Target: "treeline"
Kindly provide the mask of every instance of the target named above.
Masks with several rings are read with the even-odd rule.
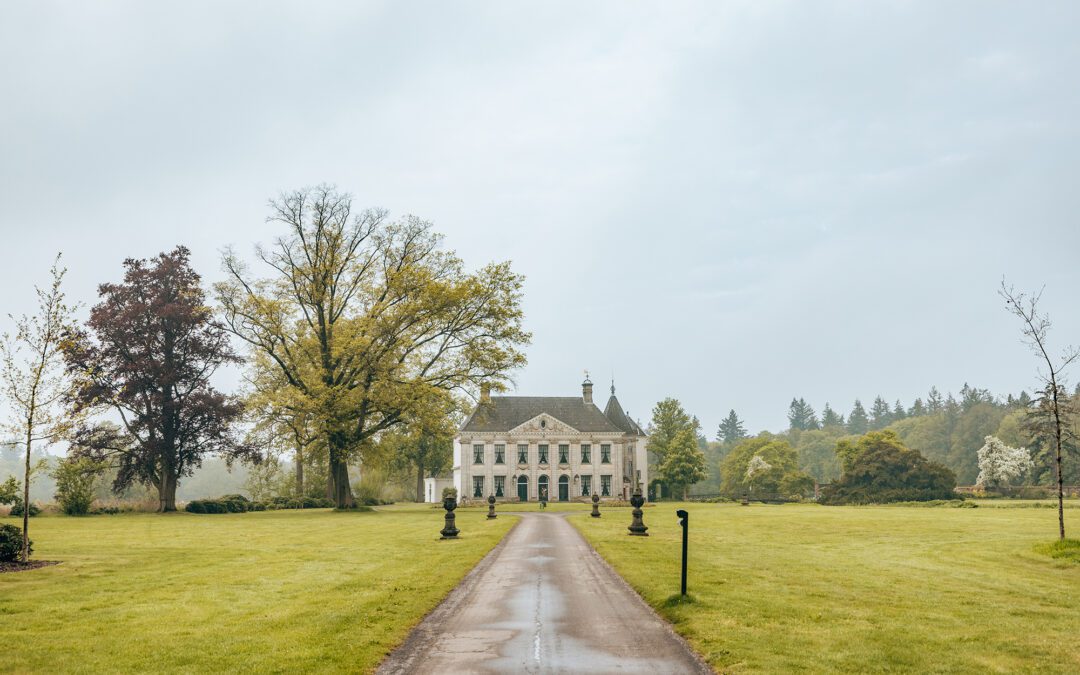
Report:
[[[793,398],[788,411],[789,428],[778,434],[767,434],[770,438],[780,436],[796,450],[798,467],[820,483],[832,483],[840,477],[841,467],[835,451],[839,442],[856,438],[870,431],[890,430],[908,447],[919,451],[929,460],[940,463],[954,472],[960,485],[973,485],[979,474],[978,451],[987,436],[995,436],[1011,446],[1028,448],[1034,464],[1023,480],[1024,484],[1051,485],[1054,481],[1054,457],[1037,425],[1032,424],[1029,413],[1039,404],[1027,391],[1001,396],[965,383],[958,395],[942,394],[936,387],[907,405],[898,400],[891,404],[882,396],[875,397],[868,410],[858,398],[848,411],[840,412],[826,402],[819,413],[803,398]],[[722,484],[721,463],[740,441],[751,437],[735,410],[731,410],[718,427],[715,442],[699,436],[699,444],[706,455],[709,475],[691,490],[699,495],[719,492]],[[1080,484],[1080,463],[1075,442],[1065,445],[1069,456],[1063,464],[1064,481],[1068,484]],[[1080,385],[1073,392],[1072,399],[1080,401]],[[1073,430],[1080,435],[1080,426],[1073,422]]]

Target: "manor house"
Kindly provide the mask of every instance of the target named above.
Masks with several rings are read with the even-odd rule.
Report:
[[[582,397],[491,396],[488,388],[482,388],[479,403],[460,429],[454,440],[454,484],[461,498],[484,499],[493,494],[498,500],[536,501],[543,490],[551,501],[587,500],[594,492],[604,499],[628,499],[636,487],[648,485],[645,432],[626,414],[615,395],[615,385],[603,411],[593,402],[593,383],[586,378],[582,385]]]

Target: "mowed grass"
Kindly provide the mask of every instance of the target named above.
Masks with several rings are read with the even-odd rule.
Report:
[[[5,656],[0,670],[7,672],[368,672],[410,631],[508,531],[515,519],[507,517],[488,522],[480,512],[459,513],[460,541],[438,541],[443,511],[422,507],[391,507],[368,513],[336,513],[329,510],[283,511],[220,515],[172,514],[34,518],[31,527],[35,558],[64,561],[58,566],[0,575],[0,614]]]
[[[650,604],[658,609],[718,671],[726,672],[942,672],[965,673],[1001,672],[1080,673],[1080,565],[1035,552],[1037,546],[1056,538],[1056,513],[1046,508],[1001,508],[828,507],[812,505],[661,504],[644,514],[650,537],[627,537],[628,511],[608,512],[599,520],[576,514],[569,518],[596,548]],[[674,511],[684,507],[690,514],[689,592],[694,602],[681,604],[671,597],[679,591],[681,531]],[[1072,528],[1080,528],[1080,518],[1073,518]]]

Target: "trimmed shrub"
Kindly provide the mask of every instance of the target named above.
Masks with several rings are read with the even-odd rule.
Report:
[[[2,524],[0,527],[0,562],[15,562],[20,558],[22,549],[22,538],[23,534],[22,529],[16,526],[8,524]],[[29,552],[32,553],[32,539],[29,543]]]

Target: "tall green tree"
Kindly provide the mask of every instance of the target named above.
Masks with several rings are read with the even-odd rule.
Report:
[[[648,432],[647,450],[655,457],[657,466],[661,466],[678,433],[687,429],[695,439],[698,435],[700,426],[697,419],[688,414],[677,399],[669,397],[659,402],[654,406]]]
[[[1051,323],[1049,317],[1038,310],[1041,292],[1030,296],[1017,292],[1002,281],[1000,292],[1010,312],[1023,322],[1022,333],[1026,343],[1045,367],[1040,376],[1044,384],[1042,400],[1039,407],[1046,410],[1045,417],[1052,425],[1058,500],[1059,539],[1065,540],[1063,462],[1068,431],[1071,427],[1070,408],[1064,384],[1064,375],[1069,366],[1080,358],[1080,349],[1071,346],[1059,357],[1052,356],[1048,344],[1048,334]]]
[[[745,427],[733,408],[728,414],[720,424],[717,433],[717,440],[726,444],[733,444],[747,437],[747,432]]]
[[[67,270],[61,266],[59,254],[50,270],[51,284],[45,288],[35,287],[38,303],[37,314],[24,315],[15,320],[15,335],[5,334],[0,342],[0,387],[10,415],[3,429],[20,440],[25,453],[22,487],[23,537],[21,559],[25,564],[31,551],[28,530],[30,507],[30,486],[33,475],[31,452],[35,445],[46,447],[67,437],[77,419],[65,406],[71,395],[71,380],[65,375],[62,349],[64,341],[74,326],[74,308],[66,302],[61,283]]]
[[[684,501],[687,497],[689,487],[707,477],[704,454],[700,448],[693,429],[689,428],[682,428],[676,433],[669,444],[663,461],[658,468],[659,477],[676,491],[681,491]]]
[[[227,327],[252,350],[264,354],[267,367],[274,368],[287,385],[276,393],[315,417],[328,453],[328,492],[340,509],[354,506],[348,471],[349,460],[360,458],[375,436],[408,420],[417,408],[441,392],[476,392],[483,382],[502,388],[512,372],[527,362],[521,349],[531,338],[522,327],[521,290],[523,279],[506,263],[491,264],[469,273],[459,257],[443,248],[430,223],[411,217],[393,223],[381,209],[354,214],[350,196],[327,186],[290,192],[271,202],[270,221],[286,230],[270,247],[257,247],[256,255],[270,276],[259,278],[232,252],[225,253],[224,266],[228,279],[215,287]]]
[[[866,433],[869,429],[869,418],[863,406],[857,398],[853,405],[852,410],[848,416],[847,429],[850,434],[855,434],[860,435]]]

